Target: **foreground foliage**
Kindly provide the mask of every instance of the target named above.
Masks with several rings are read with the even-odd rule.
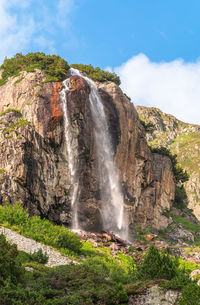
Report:
[[[128,300],[126,292],[121,283],[115,280],[110,277],[110,270],[106,264],[97,260],[92,260],[86,261],[79,265],[71,264],[50,269],[50,268],[38,268],[34,271],[25,271],[22,265],[22,262],[33,259],[25,254],[21,253],[19,254],[15,245],[9,245],[6,241],[4,236],[0,234],[0,305],[6,305],[15,304],[22,305],[26,304],[33,305],[49,304],[54,305],[74,305],[78,304],[81,305],[106,304],[110,305],[119,304],[125,304]]]
[[[117,73],[113,73],[106,71],[101,70],[99,67],[94,68],[92,65],[74,64],[73,64],[69,66],[76,69],[77,69],[83,74],[87,76],[93,80],[96,81],[102,82],[111,81],[117,84],[118,85],[120,85],[120,78],[115,74]]]
[[[0,235],[0,304],[5,305],[15,304],[19,305],[24,304],[35,305],[39,304],[50,305],[90,305],[97,304],[102,305],[127,304],[128,300],[127,294],[134,293],[143,286],[150,281],[157,281],[160,285],[166,289],[177,289],[183,292],[179,305],[198,304],[199,297],[197,285],[189,279],[190,272],[196,268],[196,264],[186,262],[174,257],[164,250],[161,253],[153,244],[136,265],[132,257],[119,252],[118,254],[112,255],[110,249],[102,246],[93,247],[91,242],[81,242],[78,236],[62,226],[57,226],[45,219],[41,219],[37,216],[29,217],[27,212],[18,202],[13,206],[7,204],[0,207],[0,223],[36,240],[51,245],[56,248],[61,252],[67,254],[73,252],[79,260],[79,264],[73,264],[51,268],[41,265],[41,263],[46,263],[48,258],[39,251],[31,255],[23,252],[18,252],[15,246],[11,246],[6,242],[4,237]],[[32,272],[24,270],[24,265],[33,268]],[[79,255],[84,256],[84,261]]]
[[[69,69],[68,63],[60,57],[55,55],[46,55],[43,53],[38,52],[34,53],[28,53],[26,56],[21,53],[17,53],[14,57],[10,59],[6,58],[3,63],[0,67],[3,71],[2,74],[2,78],[0,81],[0,85],[3,85],[7,81],[8,77],[14,76],[18,76],[21,71],[33,71],[37,69],[43,70],[46,74],[46,81],[49,82],[56,81],[60,81],[64,80]],[[21,78],[18,82],[22,80]]]
[[[24,271],[20,264],[16,259],[18,253],[16,245],[11,245],[8,243],[3,235],[0,235],[0,286],[5,285],[9,283],[11,284],[15,284],[19,281],[21,281]]]

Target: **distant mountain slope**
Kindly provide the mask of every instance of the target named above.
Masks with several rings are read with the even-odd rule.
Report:
[[[163,113],[160,109],[140,106],[137,106],[136,108],[140,118],[146,125],[149,124],[146,135],[149,145],[156,147],[164,146],[171,150],[172,153],[177,154],[177,158],[179,162],[183,169],[187,170],[190,176],[189,180],[185,185],[188,198],[188,207],[194,210],[194,213],[199,220],[200,218],[200,125],[190,124],[181,121],[177,119],[173,116],[169,114]],[[154,124],[151,127],[149,123]]]

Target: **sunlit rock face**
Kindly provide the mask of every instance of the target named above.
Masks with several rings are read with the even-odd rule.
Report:
[[[200,169],[199,171],[200,163],[200,125],[186,123],[179,120],[175,117],[169,114],[164,113],[160,109],[156,108],[137,106],[136,108],[140,117],[144,122],[153,124],[152,130],[146,132],[146,137],[148,142],[150,146],[157,147],[164,146],[168,148],[172,153],[177,155],[178,162],[182,168],[188,172],[189,176],[189,180],[185,184],[185,188],[187,196],[187,199],[185,199],[185,203],[189,209],[192,209],[195,216],[200,220],[200,210],[199,206],[200,198]]]
[[[31,215],[40,215],[56,222],[71,226],[72,220],[72,209],[71,204],[72,188],[69,169],[69,161],[64,132],[63,112],[60,95],[62,88],[62,83],[45,83],[45,74],[38,70],[34,72],[23,72],[20,76],[9,79],[7,83],[0,88],[0,202],[11,202],[20,201],[28,208]],[[124,200],[125,210],[124,216],[130,230],[134,229],[136,223],[142,226],[151,225],[157,228],[167,227],[168,219],[162,215],[164,211],[170,209],[174,194],[174,186],[171,162],[167,157],[151,153],[146,142],[144,129],[140,122],[136,111],[133,105],[126,97],[118,86],[111,82],[97,84],[105,112],[114,154],[114,159]],[[81,228],[86,230],[99,231],[103,229],[102,214],[102,201],[98,169],[94,130],[94,123],[89,102],[90,87],[84,79],[78,76],[73,76],[70,80],[68,96],[68,107],[72,138],[73,136],[72,146],[77,162],[77,172],[79,180],[78,201],[78,220]]]

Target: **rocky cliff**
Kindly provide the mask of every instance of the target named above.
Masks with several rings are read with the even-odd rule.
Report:
[[[149,144],[154,147],[164,146],[169,148],[173,154],[177,154],[178,160],[181,167],[187,171],[190,175],[189,180],[185,185],[187,196],[187,206],[194,211],[195,216],[200,220],[200,211],[199,207],[200,201],[200,187],[199,189],[200,181],[200,126],[192,124],[185,123],[177,119],[173,116],[168,114],[163,113],[162,111],[156,108],[145,107],[141,106],[136,106],[140,119],[147,124],[152,123],[153,125],[150,129],[146,134],[147,140]]]
[[[67,149],[64,135],[63,118],[60,95],[63,83],[57,82],[45,83],[45,74],[38,69],[34,72],[21,72],[20,76],[9,78],[4,85],[0,86],[0,203],[8,201],[13,202],[17,200],[23,203],[29,210],[30,214],[40,215],[56,222],[71,225],[72,216],[71,205],[71,190]],[[144,129],[141,124],[134,106],[125,96],[119,87],[111,82],[97,83],[105,111],[115,155],[115,161],[118,171],[122,188],[126,210],[126,220],[131,230],[137,223],[143,226],[152,225],[157,228],[166,227],[169,219],[162,215],[164,211],[170,209],[174,196],[174,184],[171,163],[168,157],[157,154],[152,154],[147,146]],[[74,75],[70,81],[70,89],[68,93],[71,128],[73,137],[72,145],[77,153],[79,182],[79,195],[78,216],[80,225],[84,230],[102,230],[101,213],[101,201],[96,160],[93,125],[89,104],[90,87],[84,79]]]

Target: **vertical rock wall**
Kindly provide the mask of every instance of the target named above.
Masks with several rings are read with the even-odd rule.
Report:
[[[24,72],[18,77],[9,79],[7,83],[0,88],[0,202],[20,200],[29,209],[30,213],[44,216],[54,221],[63,223],[67,225],[71,225],[70,182],[66,144],[64,138],[63,117],[60,103],[59,92],[62,87],[62,83],[45,83],[45,74],[39,70],[33,73]],[[166,157],[151,153],[146,143],[144,130],[139,121],[137,113],[133,105],[124,95],[119,87],[113,83],[98,84],[107,117],[112,138],[116,165],[118,169],[124,195],[127,221],[132,229],[137,222],[143,226],[152,225],[158,228],[166,226],[168,221],[162,214],[164,210],[169,209],[174,196],[174,183],[170,160]],[[90,89],[87,83],[82,78],[74,76],[71,80],[71,87],[68,95],[71,126],[71,132],[76,140],[74,149],[77,153],[79,182],[80,186],[79,195],[79,221],[82,227],[87,230],[101,230],[102,226],[101,219],[101,204],[93,129],[93,124],[89,104],[89,97]],[[20,82],[15,81],[22,78]]]

